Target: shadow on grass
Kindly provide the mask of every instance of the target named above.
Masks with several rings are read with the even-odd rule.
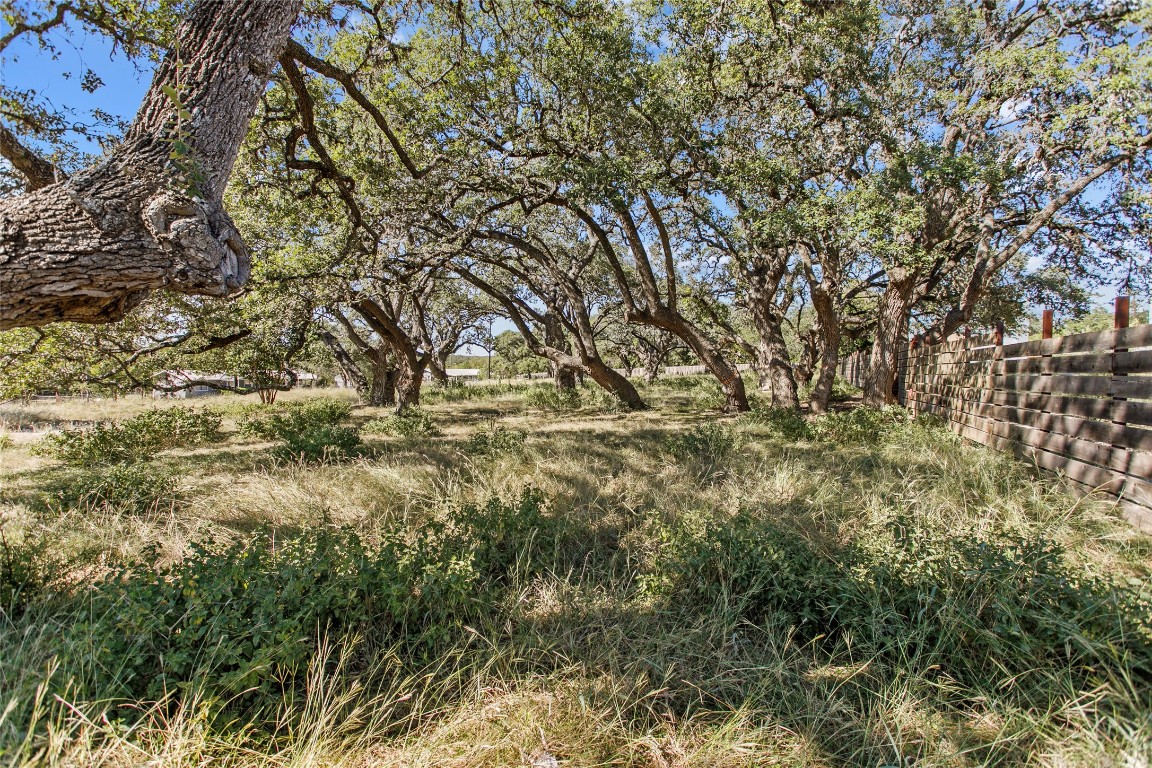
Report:
[[[644,677],[650,698],[642,696],[633,715],[687,719],[702,711],[743,712],[801,734],[828,755],[859,765],[924,759],[946,739],[978,764],[1024,764],[1034,748],[1040,732],[1026,727],[1011,735],[989,725],[1018,713],[1056,713],[1073,706],[1081,696],[1096,696],[1113,684],[1140,692],[1138,702],[1104,693],[1099,706],[1135,724],[1152,708],[1152,621],[1140,591],[1097,578],[1068,564],[1059,548],[1041,539],[939,539],[910,529],[895,534],[887,548],[814,546],[769,520],[742,516],[668,530],[642,581],[655,586],[656,602],[627,598],[604,605],[605,584],[585,583],[578,588],[590,600],[558,600],[560,608],[529,618],[520,627],[563,656],[628,679]],[[918,733],[894,721],[910,702],[926,731]]]
[[[100,667],[117,670],[129,652],[141,678],[92,683],[88,698],[119,697],[162,672],[171,691],[195,682],[220,699],[269,677],[260,671],[264,659],[280,664],[273,686],[252,688],[251,696],[278,698],[297,686],[315,648],[315,629],[372,637],[405,670],[427,670],[418,689],[444,692],[460,673],[453,650],[470,631],[486,639],[470,648],[470,666],[506,673],[508,686],[580,670],[629,682],[629,693],[607,696],[623,722],[641,733],[700,716],[721,722],[740,713],[750,722],[783,726],[835,763],[869,764],[937,757],[943,740],[983,764],[1021,764],[1035,747],[1039,729],[1007,733],[980,726],[983,713],[1059,712],[1088,691],[1100,691],[1111,679],[1129,679],[1143,694],[1137,707],[1152,708],[1152,662],[1147,607],[1131,589],[1092,577],[1068,564],[1058,547],[1040,539],[940,538],[924,531],[893,528],[883,544],[818,545],[772,519],[772,510],[669,522],[639,513],[598,518],[543,513],[535,495],[525,502],[463,509],[446,528],[426,525],[399,532],[395,551],[381,560],[350,537],[292,548],[287,528],[276,531],[276,546],[297,553],[284,562],[267,560],[272,538],[230,555],[205,557],[163,575],[145,567],[120,574],[105,602],[111,623],[78,625],[78,633],[106,630],[122,640],[82,636],[75,648],[105,648]],[[199,631],[200,624],[223,632],[202,642],[241,659],[208,672],[196,666],[195,642],[172,633]],[[260,712],[235,705],[219,719],[224,728],[248,729]],[[1123,700],[1102,702],[1133,722],[1142,715]],[[456,705],[472,694],[437,702],[438,712]],[[629,548],[638,531],[645,533],[640,551]],[[298,538],[312,542],[317,533],[300,528]],[[919,725],[907,723],[910,705]]]
[[[289,656],[296,661],[274,685],[296,688],[317,627],[374,638],[374,647],[422,681],[413,699],[441,697],[426,706],[441,714],[472,701],[461,667],[499,671],[505,688],[580,672],[574,683],[593,706],[600,701],[637,733],[655,732],[693,717],[721,723],[737,715],[799,735],[828,763],[878,765],[942,757],[979,764],[1023,764],[1060,722],[1029,726],[1027,718],[1060,717],[1079,697],[1099,697],[1095,705],[1127,724],[1138,723],[1152,708],[1152,658],[1148,603],[1138,590],[1098,578],[1071,563],[1058,546],[1042,539],[1002,535],[948,537],[899,519],[850,543],[822,534],[831,527],[801,499],[729,515],[680,509],[655,511],[557,505],[548,515],[510,533],[502,527],[516,512],[469,523],[489,547],[442,559],[397,579],[379,578],[380,566],[327,557],[262,577],[269,596],[248,613],[234,611],[249,585],[231,585],[196,610],[219,611],[231,642],[257,659]],[[668,428],[639,429],[624,436],[608,427],[569,428],[537,423],[524,458],[578,499],[598,500],[604,473],[650,476],[655,462],[693,460],[666,457],[668,439],[717,419],[701,415]],[[789,443],[749,431],[751,442],[725,459],[728,471],[749,472],[748,458],[793,459],[822,482],[867,483],[882,476],[898,492],[901,477],[937,478],[949,470],[929,455],[891,458],[885,445],[838,446],[814,442]],[[365,460],[458,467],[467,438],[372,440]],[[173,616],[184,622],[189,579],[231,566],[217,561],[195,573],[171,572]],[[154,587],[155,574],[143,568],[123,576],[121,596],[127,604]],[[338,622],[319,609],[291,621],[291,633],[269,632],[312,601],[339,600]],[[150,659],[167,659],[173,624],[151,626]],[[179,457],[178,461],[228,462],[253,449],[228,447]],[[182,674],[174,683],[217,685],[208,694],[225,700],[233,683]],[[415,527],[401,532],[414,549],[446,532]],[[628,683],[626,693],[597,691],[590,680],[600,674]],[[236,708],[220,719],[225,728],[246,729],[254,716]],[[277,538],[304,538],[312,532],[306,523],[292,523],[276,530]],[[1131,681],[1140,699],[1126,702],[1108,689],[1114,681]],[[468,642],[467,658],[453,655],[471,632],[484,641]],[[91,699],[121,695],[120,689],[95,687]],[[150,603],[142,600],[132,616],[150,621]],[[364,672],[368,689],[385,685]],[[101,661],[109,668],[121,662],[114,654]],[[425,572],[445,578],[418,581]]]

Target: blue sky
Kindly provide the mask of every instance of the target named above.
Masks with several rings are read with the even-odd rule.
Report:
[[[56,50],[42,50],[30,36],[25,35],[13,42],[0,57],[0,81],[9,88],[36,91],[45,105],[73,112],[71,120],[88,123],[95,108],[129,121],[134,115],[151,80],[151,63],[144,59],[132,63],[120,52],[114,53],[108,40],[101,36],[87,34],[74,27],[53,32],[49,38]],[[81,88],[81,78],[90,69],[105,82],[90,94]],[[97,153],[99,146],[81,139],[76,143]],[[0,36],[10,30],[8,26],[0,21]]]

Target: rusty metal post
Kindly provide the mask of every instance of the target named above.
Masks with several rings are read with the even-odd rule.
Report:
[[[1114,328],[1118,330],[1129,327],[1130,301],[1130,297],[1126,295],[1116,296],[1115,302],[1114,319]]]
[[[1005,327],[1003,321],[998,320],[995,325],[993,342],[995,346],[1003,346]]]
[[[1044,309],[1042,315],[1042,339],[1051,339],[1053,336],[1053,310],[1049,309]]]

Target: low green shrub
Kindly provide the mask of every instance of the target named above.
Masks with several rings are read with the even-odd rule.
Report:
[[[528,407],[555,412],[563,412],[577,410],[581,405],[581,395],[579,389],[561,389],[552,384],[539,384],[529,388],[524,401]]]
[[[503,454],[519,454],[523,452],[527,437],[527,433],[523,430],[507,428],[501,425],[495,425],[489,428],[478,431],[471,436],[464,448],[465,452],[476,456],[492,457]]]
[[[782,440],[795,441],[810,440],[813,436],[812,427],[800,411],[791,408],[775,407],[758,408],[741,416],[741,421],[745,423],[765,427],[774,436]]]
[[[362,441],[356,429],[343,426],[317,425],[305,427],[299,431],[284,432],[281,437],[282,444],[273,449],[273,456],[281,460],[299,462],[337,461],[352,456]]]
[[[402,413],[383,418],[373,419],[365,424],[362,428],[362,432],[373,434],[385,434],[409,438],[435,436],[441,433],[431,415],[426,412],[415,408],[409,408]]]
[[[316,398],[267,408],[256,407],[246,412],[239,420],[240,431],[245,435],[281,441],[272,454],[279,459],[289,461],[335,461],[352,455],[361,441],[356,429],[341,424],[351,416],[350,403],[330,398]]]
[[[10,525],[0,519],[0,611],[11,617],[17,617],[52,588],[55,582],[66,570],[64,563],[53,547],[53,542],[43,535],[30,535],[27,531],[15,532],[9,531]]]
[[[42,489],[42,500],[46,507],[55,508],[88,510],[98,507],[108,507],[124,513],[145,514],[170,505],[178,498],[179,478],[168,469],[144,462],[110,464],[100,467],[86,467],[67,470],[51,475]]]
[[[842,444],[874,444],[880,442],[893,430],[908,422],[908,413],[902,408],[893,406],[878,409],[864,407],[843,411],[824,414],[813,419],[811,423],[813,434],[820,440]]]
[[[197,409],[181,406],[175,406],[146,411],[122,423],[133,431],[133,436],[137,438],[145,437],[154,444],[161,444],[165,447],[193,446],[209,443],[217,438],[222,421],[222,413],[212,408]]]
[[[476,400],[488,400],[511,394],[525,392],[525,386],[508,383],[485,383],[483,384],[432,387],[422,394],[422,400],[427,403],[449,403],[464,402]]]
[[[698,426],[688,431],[668,436],[664,442],[664,449],[678,460],[696,460],[716,462],[725,460],[733,453],[737,446],[738,439],[734,431],[722,424],[710,423]]]
[[[399,642],[432,659],[438,649],[459,640],[465,624],[502,607],[499,586],[507,583],[517,566],[539,571],[549,544],[538,536],[548,529],[543,497],[531,488],[513,500],[495,499],[449,510],[444,518],[427,522],[416,535],[394,530],[372,545],[350,530],[320,529],[288,540],[261,533],[223,548],[197,543],[180,563],[152,569],[152,554],[110,576],[84,596],[86,620],[69,627],[76,647],[90,648],[103,679],[94,681],[100,691],[150,701],[198,682],[217,695],[257,703],[261,696],[297,682],[313,656],[320,636],[336,639],[360,634],[380,643]]]
[[[676,376],[659,379],[659,384],[666,389],[673,391],[688,399],[690,407],[706,410],[718,410],[724,407],[725,398],[718,381],[711,375],[695,375],[693,376]]]
[[[1089,677],[1126,663],[1152,681],[1152,600],[1145,591],[1104,580],[1069,563],[1060,546],[1043,538],[1006,535],[962,538],[895,524],[888,533],[827,551],[814,546],[790,528],[743,511],[734,517],[712,520],[689,516],[673,525],[658,525],[658,546],[644,579],[650,588],[678,602],[724,604],[748,620],[758,622],[771,614],[794,625],[810,640],[847,634],[864,655],[890,653],[940,664],[950,675],[980,680],[994,667],[1006,678],[1050,669],[1074,669]]]
[[[106,462],[120,462],[147,458],[151,452],[142,450],[128,439],[127,431],[123,425],[108,422],[77,430],[65,430],[47,435],[32,448],[34,453],[55,458],[71,466],[91,466]]]
[[[665,389],[673,391],[690,392],[694,390],[710,388],[714,384],[718,387],[715,378],[707,374],[694,374],[692,375],[676,376],[670,375],[661,377],[652,385],[658,385]]]
[[[286,435],[303,433],[316,428],[337,426],[348,420],[351,414],[351,404],[331,398],[316,398],[272,406],[249,406],[238,420],[239,431],[244,435],[266,439],[285,439]]]
[[[626,413],[630,410],[621,399],[614,394],[598,386],[593,386],[582,392],[581,396],[586,406],[598,412],[610,414]]]
[[[210,443],[218,434],[222,419],[219,413],[211,409],[195,409],[184,407],[172,407],[152,410],[121,422],[102,422],[91,427],[75,430],[65,430],[47,435],[34,449],[38,453],[56,458],[71,466],[92,466],[105,464],[148,460],[161,450]]]
[[[838,375],[834,379],[829,398],[831,402],[845,402],[861,396],[862,390],[858,387],[852,384],[842,377]]]
[[[0,432],[0,450],[4,450],[11,449],[15,444],[10,435],[6,432]]]

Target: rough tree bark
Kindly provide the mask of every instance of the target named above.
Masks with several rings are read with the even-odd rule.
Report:
[[[917,277],[912,271],[894,269],[889,271],[889,282],[882,295],[877,310],[877,321],[870,366],[864,378],[863,397],[865,405],[877,407],[896,403],[894,387],[899,364],[899,354],[904,343],[910,308],[913,302]]]
[[[395,385],[396,398],[395,403],[396,414],[403,414],[409,407],[419,407],[425,368],[427,362],[426,358],[411,360],[405,355],[397,355],[399,366],[396,370]]]
[[[813,304],[817,317],[815,330],[818,334],[818,347],[817,372],[814,385],[810,395],[809,406],[812,413],[821,414],[827,412],[837,370],[841,337],[841,326],[833,298],[825,287],[814,285],[811,292]]]
[[[759,389],[770,396],[772,407],[799,408],[797,385],[783,333],[784,312],[775,302],[788,266],[788,252],[781,248],[767,254],[758,254],[749,260],[743,270],[746,281],[745,299],[759,338],[755,348],[755,364],[759,379]]]
[[[438,352],[429,360],[428,367],[428,372],[433,380],[442,385],[450,384],[450,380],[447,373],[447,359],[450,355],[452,351],[444,350],[442,352]]]
[[[557,311],[550,309],[543,314],[544,346],[561,352],[568,357],[572,357],[570,347]],[[577,368],[571,364],[549,355],[549,367],[555,386],[559,391],[574,390],[577,384]],[[553,305],[556,299],[553,297]]]
[[[390,349],[395,359],[394,390],[396,394],[395,404],[397,413],[401,413],[411,406],[419,405],[424,373],[431,357],[428,351],[421,352],[418,348],[418,340],[411,337],[400,323],[401,307],[385,299],[379,302],[369,298],[360,298],[350,304],[351,308],[358,313]]]
[[[299,11],[302,1],[249,2],[200,0],[176,32],[178,46],[162,62],[128,134],[108,158],[66,180],[0,202],[0,329],[39,325],[62,320],[94,323],[116,321],[151,291],[163,287],[189,294],[219,296],[234,294],[246,281],[250,268],[249,254],[220,200],[250,118]]]

